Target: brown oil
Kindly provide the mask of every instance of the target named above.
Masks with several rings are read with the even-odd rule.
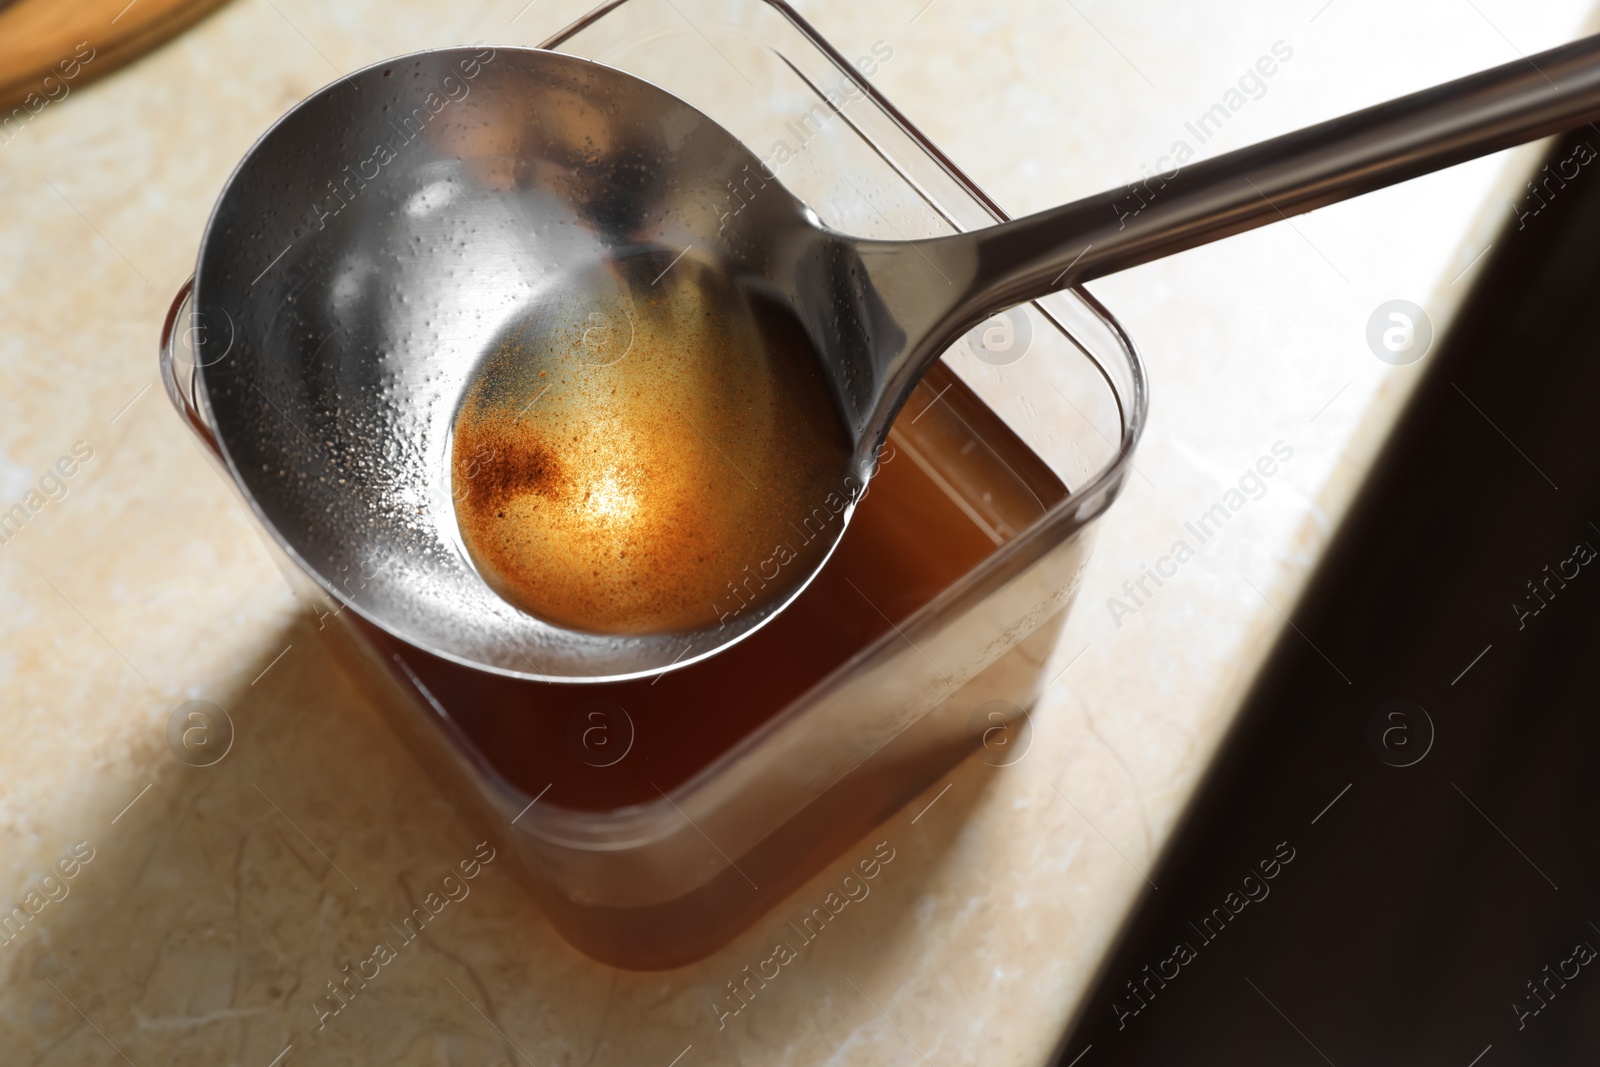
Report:
[[[484,580],[510,603],[550,623],[590,633],[649,634],[705,628],[790,594],[815,568],[837,537],[854,484],[845,478],[851,447],[821,367],[797,326],[734,287],[725,276],[684,255],[675,261],[658,252],[610,262],[581,281],[582,298],[552,300],[503,336],[484,361],[455,419],[451,455],[452,494],[464,545]]]
[[[398,653],[472,747],[504,778],[531,797],[550,787],[544,803],[597,812],[652,801],[691,777],[983,561],[1002,543],[1067,495],[1065,487],[964,384],[938,365],[919,387],[899,419],[879,469],[833,555],[811,585],[783,612],[748,639],[702,662],[651,679],[607,684],[554,684],[513,680],[466,668],[399,645],[375,628],[356,622],[388,659]],[[622,759],[602,767],[582,740],[592,721],[603,724]]]

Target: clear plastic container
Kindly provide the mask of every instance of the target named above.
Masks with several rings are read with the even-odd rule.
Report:
[[[1120,326],[1089,295],[1080,291],[1054,295],[975,330],[923,382],[897,422],[882,469],[836,555],[806,594],[763,632],[709,661],[644,682],[564,686],[511,680],[435,659],[345,612],[280,552],[286,574],[350,648],[392,724],[436,779],[496,837],[552,924],[583,953],[616,966],[649,970],[684,965],[716,950],[989,738],[1015,744],[1088,558],[1093,523],[1117,495],[1144,420],[1146,397],[1142,365]],[[920,237],[989,225],[1005,216],[871,86],[868,75],[897,58],[886,44],[848,60],[780,0],[613,0],[544,44],[643,76],[697,106],[752,145],[786,185],[837,229],[879,237]],[[169,352],[163,363],[173,401],[212,451],[211,434]],[[164,348],[184,315],[182,293],[165,329]]]

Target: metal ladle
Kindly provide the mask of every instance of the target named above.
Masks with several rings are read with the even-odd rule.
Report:
[[[840,472],[865,484],[893,420],[921,376],[959,336],[998,311],[1070,286],[1600,118],[1600,36],[989,229],[918,241],[865,240],[834,231],[766,173],[751,150],[695,108],[633,76],[560,53],[521,49],[422,52],[359,71],[303,102],[260,141],[230,180],[208,228],[195,281],[194,312],[212,335],[226,319],[228,352],[195,360],[202,418],[257,512],[294,559],[355,611],[408,641],[454,660],[505,674],[556,681],[610,681],[688,665],[748,635],[798,595],[826,555],[769,601],[722,624],[674,634],[588,634],[519,613],[493,594],[452,545],[445,458],[452,420],[479,364],[509,323],[566,298],[622,255],[670,269],[684,255],[737,290],[768,293],[792,312],[828,378],[853,449]],[[759,182],[734,218],[724,209],[731,184],[748,184]],[[607,275],[642,294],[655,269]],[[449,98],[432,116],[412,105],[431,88]],[[395,148],[381,161],[373,144]]]

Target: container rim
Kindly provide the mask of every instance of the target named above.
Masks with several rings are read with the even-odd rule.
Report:
[[[1110,311],[1083,286],[1065,290],[1109,333],[1127,362],[1115,375],[1108,371],[1092,345],[1084,342],[1050,309],[1035,301],[1034,306],[1086,356],[1105,380],[1123,423],[1113,458],[1016,536],[1012,544],[1035,541],[1048,530],[1068,526],[1065,537],[1077,533],[1108,508],[1125,480],[1148,414],[1148,380],[1144,361],[1128,332]],[[759,0],[794,28],[931,160],[998,223],[1012,218],[786,0]],[[671,810],[665,801],[652,801],[600,813],[542,805],[541,836],[586,838],[603,825],[614,835],[620,823],[653,821],[654,815]],[[699,792],[725,764],[760,742],[790,717],[783,713],[756,729],[673,789],[666,800]],[[245,499],[258,521],[298,569],[330,596],[379,629],[387,629],[331,586],[267,522],[248,491]],[[217,220],[223,197],[251,155],[297,108],[297,104],[263,131],[230,172],[202,230],[194,281],[198,284],[200,261]],[[533,47],[553,51],[631,0],[607,0]],[[996,564],[992,556],[905,621],[908,627],[972,582],[981,580]],[[796,698],[791,707],[802,706],[835,678],[878,652],[881,642],[874,641]],[[525,792],[492,770],[488,776],[509,801]],[[232,458],[224,447],[216,449],[232,481],[244,488]],[[209,414],[203,375],[199,375],[200,417]],[[415,50],[408,56],[451,51],[465,46],[451,45]],[[311,98],[360,71],[354,71],[326,84],[306,97]],[[526,45],[472,45],[514,51],[529,49]],[[422,649],[449,661],[463,661],[434,649]],[[390,56],[361,68],[365,70],[393,61]]]

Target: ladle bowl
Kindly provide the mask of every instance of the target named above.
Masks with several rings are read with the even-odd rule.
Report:
[[[509,330],[551,308],[579,316],[597,276],[644,294],[690,272],[714,269],[738,286],[769,291],[782,255],[768,235],[821,233],[809,211],[773,181],[742,211],[732,191],[760,161],[702,114],[644,81],[572,56],[533,49],[443,49],[389,60],[333,83],[294,108],[257,142],[226,184],[202,242],[192,295],[195,400],[231,473],[267,529],[326,590],[365,618],[416,646],[466,664],[516,676],[552,680],[615,680],[689,664],[758,628],[804,587],[705,633],[612,636],[570,630],[516,610],[487,585],[461,547],[449,470],[452,422],[479,366]],[[632,329],[613,298],[590,327],[594,361],[628,367]]]
[[[851,448],[839,474],[864,487],[891,422],[921,375],[958,336],[996,311],[1083,281],[1600,117],[1600,46],[1590,40],[993,229],[921,241],[864,241],[830,229],[733,136],[690,105],[634,76],[565,54],[531,49],[449,48],[399,57],[348,75],[296,106],[255,144],[225,186],[202,241],[190,305],[193,368],[165,349],[167,381],[190,374],[198,429],[210,436],[252,508],[293,559],[347,607],[408,643],[470,666],[534,680],[611,681],[689,665],[750,634],[796,597],[827,555],[823,552],[776,597],[700,630],[639,635],[583,633],[519,611],[494,591],[470,561],[457,526],[450,469],[452,425],[481,365],[512,328],[544,313],[591,316],[594,362],[626,361],[634,327],[607,310],[583,311],[597,276],[644,301],[670,272],[713,272],[728,288],[785,309],[823,369]],[[850,515],[848,500],[830,537],[837,539]]]

